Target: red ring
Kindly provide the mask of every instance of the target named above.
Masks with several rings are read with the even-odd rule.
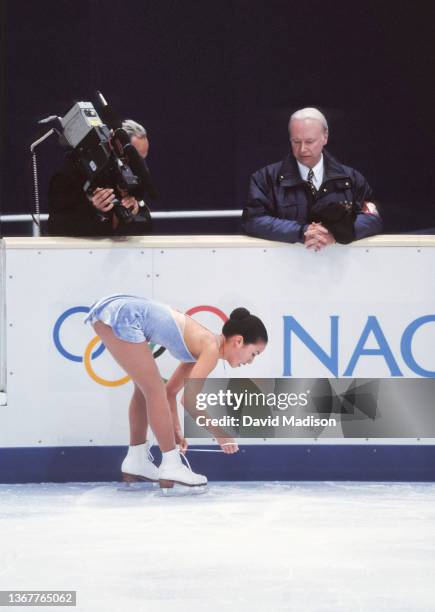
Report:
[[[228,320],[228,316],[221,310],[213,306],[205,305],[200,305],[187,310],[185,314],[191,316],[199,312],[210,312],[218,316],[224,323]]]

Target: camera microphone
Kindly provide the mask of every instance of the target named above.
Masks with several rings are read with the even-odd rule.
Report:
[[[38,121],[38,124],[43,124],[50,123],[56,120],[60,121],[61,118],[55,115],[52,115]]]
[[[104,123],[111,129],[116,130],[122,127],[122,121],[112,108],[108,103],[101,92],[97,91],[97,96],[101,107],[99,113]]]

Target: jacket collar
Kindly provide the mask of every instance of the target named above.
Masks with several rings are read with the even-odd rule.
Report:
[[[281,185],[286,187],[299,185],[305,183],[300,175],[296,160],[292,153],[290,153],[283,161],[279,169],[278,180]],[[323,148],[324,170],[323,183],[329,180],[348,178],[351,178],[348,169],[344,166]]]

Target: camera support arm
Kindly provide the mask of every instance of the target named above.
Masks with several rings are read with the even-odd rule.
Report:
[[[33,178],[34,188],[35,210],[34,216],[31,212],[34,221],[33,226],[33,236],[40,236],[40,214],[39,195],[38,178],[37,167],[36,152],[35,150],[37,146],[43,142],[50,136],[55,133],[58,133],[55,128],[51,128],[50,130],[37,140],[30,145],[30,150],[32,157]]]

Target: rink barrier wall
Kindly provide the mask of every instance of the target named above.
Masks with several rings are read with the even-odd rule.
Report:
[[[241,450],[232,456],[221,453],[186,453],[193,470],[207,474],[209,481],[320,481],[435,482],[435,446],[391,445],[316,445],[309,444],[289,445],[264,445],[241,446]],[[120,446],[99,447],[8,448],[0,448],[0,483],[81,482],[104,482],[121,481],[120,466],[128,448]],[[156,464],[160,462],[160,452],[153,448]],[[216,446],[202,446],[196,448],[216,450]]]
[[[377,319],[406,378],[416,376],[401,359],[400,338],[407,324],[434,311],[435,279],[435,236],[376,236],[347,246],[335,245],[316,255],[300,246],[239,236],[154,236],[91,240],[68,238],[7,238],[0,240],[0,314],[0,482],[17,482],[117,480],[128,434],[127,409],[131,383],[114,388],[104,387],[85,373],[83,354],[94,332],[82,324],[83,315],[96,298],[113,293],[147,295],[185,311],[206,303],[228,314],[235,305],[244,305],[263,318],[271,334],[267,352],[244,372],[232,371],[230,375],[271,378],[283,376],[283,315],[293,315],[322,348],[329,350],[329,322],[332,315],[340,316],[340,363],[345,367],[369,315]],[[435,440],[386,440],[318,439],[292,439],[281,445],[272,440],[244,444],[242,453],[229,457],[213,453],[191,453],[192,465],[215,480],[433,480]],[[332,373],[300,342],[294,344],[292,377],[299,378],[329,377]],[[414,347],[416,358],[433,371],[433,322],[421,328]],[[353,377],[380,378],[391,376],[384,360],[370,357],[359,361]],[[121,374],[105,354],[92,362],[93,372],[111,381]],[[163,376],[168,377],[176,364],[167,351],[158,362]],[[194,315],[216,331],[222,323],[218,316],[204,313]],[[63,356],[53,339],[57,321],[64,320],[57,338],[65,349]],[[218,365],[214,377],[228,376]],[[210,441],[193,441],[207,450]]]

